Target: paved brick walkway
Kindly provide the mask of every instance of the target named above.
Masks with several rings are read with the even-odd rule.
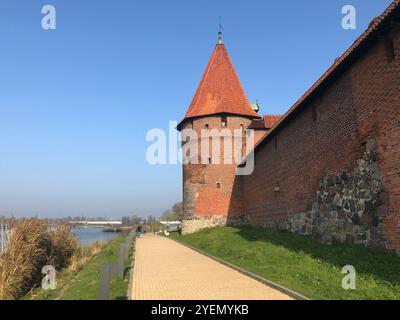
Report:
[[[272,299],[276,300],[291,299],[289,296],[261,283],[191,249],[172,240],[160,236],[146,235],[136,241],[135,265],[134,270],[132,292],[131,298],[135,300],[150,300],[154,299],[165,300],[177,300],[181,299],[198,300],[226,300],[230,299],[247,300],[253,299],[264,300]]]

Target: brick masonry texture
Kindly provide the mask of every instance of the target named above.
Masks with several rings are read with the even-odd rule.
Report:
[[[372,138],[368,143],[363,158],[358,160],[355,170],[351,173],[343,171],[335,175],[326,175],[319,183],[316,200],[306,213],[295,214],[289,217],[287,229],[298,234],[310,234],[316,239],[328,244],[335,243],[364,244],[380,248],[385,246],[385,238],[382,232],[384,226],[382,221],[387,213],[387,194],[384,190],[381,173],[376,162],[376,141]]]
[[[235,183],[240,185],[247,217],[252,223],[266,227],[285,228],[290,218],[299,213],[306,213],[312,204],[317,201],[316,196],[321,178],[344,171],[351,172],[357,165],[357,161],[363,158],[366,147],[371,138],[376,142],[376,163],[381,175],[385,193],[384,203],[380,209],[382,223],[380,241],[386,249],[400,249],[400,88],[400,34],[398,28],[376,39],[374,44],[315,98],[307,103],[299,112],[255,152],[255,170],[252,175],[237,177]],[[388,53],[388,44],[391,40],[394,53],[394,59]],[[234,212],[229,219],[235,220]],[[274,192],[278,187],[280,192]]]
[[[184,206],[186,212],[197,217],[227,216],[228,224],[251,224],[268,228],[284,229],[299,233],[310,233],[315,238],[326,243],[338,242],[353,243],[362,243],[400,252],[400,0],[395,0],[385,12],[371,23],[369,28],[352,46],[269,131],[256,133],[255,170],[250,176],[235,176],[235,165],[185,165],[183,169]],[[207,122],[211,128],[221,128],[221,115],[210,115],[193,119],[193,128],[203,128]],[[248,127],[252,119],[241,116],[230,116],[227,123],[230,128]],[[187,127],[192,124],[186,119],[182,124]],[[217,181],[221,183],[220,188],[216,188]],[[328,197],[321,198],[326,192]]]
[[[185,217],[195,216],[227,216],[228,212],[233,212],[237,214],[244,213],[243,203],[240,196],[232,197],[233,194],[239,195],[241,193],[233,188],[240,188],[240,185],[234,185],[237,163],[228,164],[224,163],[224,142],[221,138],[221,151],[220,155],[212,152],[210,142],[210,155],[214,156],[211,160],[211,164],[201,164],[201,158],[197,159],[200,164],[188,164],[183,166],[183,198]],[[191,123],[187,123],[184,129],[193,128],[197,133],[199,137],[199,154],[202,142],[201,135],[201,131],[208,125],[209,129],[229,129],[233,130],[242,127],[247,128],[251,121],[251,118],[231,115],[233,116],[227,116],[227,127],[221,127],[222,116],[212,116],[195,119]],[[216,187],[218,182],[219,188]]]

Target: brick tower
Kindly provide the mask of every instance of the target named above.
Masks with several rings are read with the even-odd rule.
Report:
[[[220,130],[225,129],[237,129],[245,135],[245,131],[253,120],[261,117],[252,108],[247,98],[224,45],[219,32],[217,44],[191,103],[183,119],[178,126],[178,130],[192,129],[197,133],[199,145],[199,154],[201,149],[200,144],[206,139],[202,132],[214,129]],[[234,183],[236,176],[237,163],[226,164],[224,160],[224,142],[221,136],[221,153],[216,155],[211,151],[212,147],[210,142],[210,157],[206,159],[199,159],[199,164],[183,164],[183,202],[185,217],[199,217],[208,218],[217,216],[226,217],[228,213],[242,211],[240,197],[231,196],[234,192]]]

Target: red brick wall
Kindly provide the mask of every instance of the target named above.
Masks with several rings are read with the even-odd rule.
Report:
[[[232,195],[241,193],[234,191],[241,187],[234,184],[237,164],[224,164],[224,142],[221,140],[221,145],[220,164],[189,164],[183,166],[183,192],[184,210],[187,215],[206,216],[220,215],[227,216],[228,212],[235,213],[243,213],[244,209],[240,195],[233,198]],[[226,128],[221,126],[221,115],[198,118],[193,120],[193,129],[198,133],[201,138],[201,130],[208,124],[209,129],[216,129],[220,130]],[[232,130],[235,129],[240,129],[241,125],[246,129],[249,125],[252,119],[236,116],[227,116],[227,128]],[[183,128],[184,129],[192,127],[191,123],[187,122]],[[221,185],[217,189],[217,183]],[[210,156],[212,154],[210,149]]]
[[[308,206],[315,201],[319,181],[324,175],[345,170],[352,171],[365,150],[365,143],[369,137],[376,137],[378,164],[382,173],[385,189],[389,196],[384,201],[387,212],[384,222],[384,236],[389,248],[400,249],[400,35],[398,31],[393,38],[395,57],[393,61],[388,62],[385,38],[381,38],[366,52],[321,93],[318,97],[304,105],[303,110],[298,113],[270,140],[256,152],[254,173],[249,176],[237,177],[235,184],[241,186],[242,192],[234,197],[244,197],[246,212],[255,223],[267,226],[277,225],[286,219],[288,215],[306,211]],[[280,192],[272,191],[279,184]]]
[[[268,130],[254,130],[254,142],[256,145],[258,141],[261,140],[262,137],[266,134]]]

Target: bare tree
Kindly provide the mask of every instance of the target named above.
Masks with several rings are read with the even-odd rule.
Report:
[[[172,209],[169,209],[165,211],[162,215],[160,219],[162,220],[173,221],[178,220],[176,221],[181,221],[185,219],[183,208],[183,203],[181,202],[176,202],[172,207]]]

